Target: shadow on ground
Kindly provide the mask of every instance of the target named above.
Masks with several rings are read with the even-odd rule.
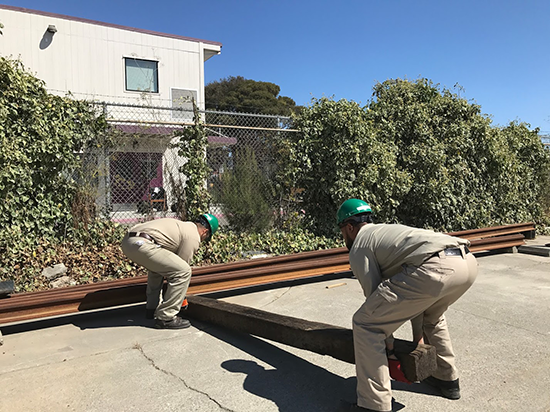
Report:
[[[228,331],[218,327],[214,327],[198,322],[193,322],[193,326],[214,337],[250,355],[259,361],[247,359],[229,359],[221,363],[221,367],[228,371],[245,375],[243,387],[248,392],[260,397],[270,400],[276,404],[280,412],[336,411],[341,398],[350,402],[355,400],[355,394],[356,378],[344,378],[326,370],[259,338],[244,334]],[[267,368],[259,363],[270,365]]]
[[[228,359],[221,363],[220,367],[232,373],[245,375],[243,389],[252,394],[269,400],[276,404],[280,412],[311,412],[336,411],[341,401],[352,403],[356,402],[356,377],[344,378],[287,351],[265,340],[249,335],[206,324],[198,321],[192,321],[192,325],[203,332],[248,354],[259,361],[247,359]],[[145,305],[140,304],[127,307],[90,312],[35,321],[2,327],[2,331],[5,335],[69,324],[73,324],[82,330],[90,329],[135,326],[153,328],[153,321],[144,319]],[[432,388],[422,384],[407,384],[393,381],[392,385],[393,391],[404,391],[432,395],[436,394]],[[394,400],[393,411],[400,411],[406,407]]]
[[[127,307],[94,311],[32,321],[5,326],[1,326],[2,333],[6,335],[70,324],[73,324],[82,330],[89,329],[135,326],[153,328],[153,321],[145,319],[145,304],[140,304]]]
[[[356,403],[356,377],[344,378],[280,348],[262,339],[249,335],[231,332],[218,327],[213,327],[194,321],[193,326],[214,337],[252,356],[262,363],[270,365],[267,367],[251,359],[230,359],[222,362],[220,366],[231,373],[245,374],[243,387],[246,391],[260,397],[270,400],[275,403],[281,412],[307,412],[336,411],[341,401]],[[429,394],[433,393],[428,386],[421,384],[406,384],[398,382],[392,382],[393,390]],[[400,411],[406,406],[394,400],[393,411]]]

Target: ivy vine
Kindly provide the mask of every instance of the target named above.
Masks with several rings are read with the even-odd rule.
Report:
[[[186,127],[175,133],[177,140],[172,147],[176,149],[179,156],[183,159],[183,164],[178,168],[183,179],[176,179],[177,182],[181,182],[175,192],[179,193],[177,207],[180,217],[184,220],[192,219],[201,214],[207,212],[211,197],[207,190],[206,184],[210,169],[207,164],[206,153],[208,142],[206,131],[199,111],[193,100],[193,125]]]

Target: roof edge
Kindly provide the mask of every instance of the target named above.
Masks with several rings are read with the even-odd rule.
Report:
[[[214,45],[222,47],[222,43],[218,42],[182,36],[159,32],[115,24],[109,23],[88,19],[76,17],[54,13],[30,9],[0,4],[0,9],[31,14],[64,19],[73,21],[97,25],[145,34],[171,38],[176,39],[197,42]]]

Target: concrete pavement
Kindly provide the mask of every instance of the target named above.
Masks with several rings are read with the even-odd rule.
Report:
[[[238,412],[279,411],[292,412],[335,411],[340,399],[355,401],[355,366],[334,359],[195,321],[190,329],[178,331],[155,330],[143,317],[143,304],[103,311],[3,327],[4,345],[0,347],[0,411],[227,411]],[[422,384],[408,385],[394,382],[395,411],[415,412],[438,411],[550,411],[550,258],[519,253],[478,256],[479,276],[473,287],[447,313],[461,376],[462,400],[450,401],[436,395],[432,389]],[[355,278],[326,278],[318,282],[285,284],[276,288],[223,297],[228,301],[277,313],[350,328],[352,315],[365,299]],[[405,339],[410,338],[410,326],[405,324],[396,335]],[[550,238],[540,237],[529,244],[550,244]],[[325,287],[343,282],[346,284],[333,288]]]

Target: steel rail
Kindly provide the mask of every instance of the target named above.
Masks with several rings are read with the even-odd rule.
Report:
[[[122,279],[37,292],[22,293],[0,300],[0,324],[16,322],[120,305],[136,303],[144,301],[147,280],[146,275],[134,278]],[[328,274],[349,271],[349,265],[346,254],[336,254],[332,251],[328,252],[323,250],[318,253],[308,253],[307,260],[301,255],[295,264],[288,258],[275,260],[283,263],[258,262],[258,266],[254,268],[250,265],[231,265],[229,271],[223,271],[224,265],[215,265],[219,273],[212,273],[211,267],[201,272],[198,267],[199,276],[193,274],[188,292],[189,295],[213,292],[299,279],[320,276]],[[246,269],[236,269],[242,266]],[[271,260],[276,258],[265,258]]]
[[[494,238],[484,238],[472,240],[470,242],[470,250],[473,252],[477,252],[487,250],[501,249],[505,248],[509,248],[513,246],[518,246],[524,244],[524,235],[520,234],[508,234],[510,235],[505,235]]]
[[[273,257],[193,268],[193,272],[188,293],[194,295],[300,279],[316,277],[335,273],[346,272],[349,277],[349,262],[346,248],[330,249]],[[142,302],[144,301],[147,277],[140,276],[132,278],[122,279],[37,292],[15,294],[8,298],[0,299],[0,324],[3,324],[66,314],[89,310]],[[462,238],[472,238],[470,249],[474,252],[499,249],[522,245],[524,241],[523,232],[535,229],[533,223],[448,233],[452,235],[460,234]],[[514,234],[501,235],[515,230]]]
[[[460,237],[468,239],[478,239],[494,237],[503,235],[512,234],[522,233],[527,238],[527,234],[530,234],[535,231],[535,227],[534,223],[523,223],[519,224],[514,224],[469,230],[447,233],[453,236]]]

